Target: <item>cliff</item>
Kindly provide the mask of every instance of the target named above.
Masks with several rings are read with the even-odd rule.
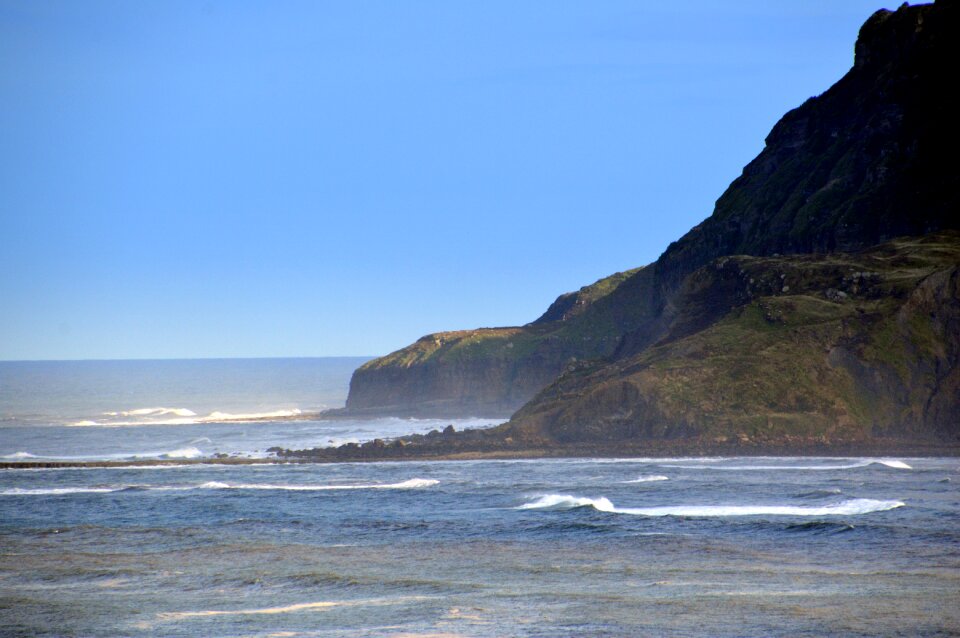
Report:
[[[355,372],[351,381],[346,411],[352,414],[387,414],[405,416],[509,416],[562,372],[564,365],[572,361],[610,356],[618,345],[631,309],[627,306],[610,303],[607,297],[636,271],[615,274],[559,298],[539,320],[522,327],[494,328],[437,333],[425,336],[406,348],[366,363]]]
[[[353,376],[347,411],[441,416],[517,414],[496,435],[532,445],[695,437],[699,440],[860,440],[880,436],[956,437],[960,410],[957,364],[957,234],[943,231],[960,228],[960,174],[951,158],[960,145],[955,70],[960,59],[960,6],[943,2],[876,13],[865,22],[856,44],[854,67],[830,89],[786,114],[766,138],[766,147],[718,199],[712,215],[669,247],[653,265],[611,277],[560,298],[537,320],[525,326],[435,334],[360,368]]]
[[[781,257],[730,256],[717,259],[687,277],[674,302],[678,307],[664,337],[639,353],[612,361],[573,366],[518,412],[505,429],[505,435],[534,444],[632,440],[689,439],[757,445],[867,442],[876,438],[960,442],[960,233],[946,232],[918,238],[902,238],[863,252]],[[705,314],[717,317],[706,328],[690,330]]]

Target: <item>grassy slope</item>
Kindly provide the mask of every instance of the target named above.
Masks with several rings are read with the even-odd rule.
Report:
[[[957,299],[926,299],[921,284],[938,271],[941,280],[960,265],[960,234],[948,233],[920,239],[902,239],[858,255],[723,258],[690,277],[699,279],[673,324],[683,327],[686,312],[703,313],[698,303],[712,284],[734,294],[723,297],[731,305],[716,322],[689,334],[685,328],[626,360],[571,369],[517,413],[509,427],[520,437],[564,442],[687,436],[771,440],[785,438],[855,440],[886,432],[901,435],[919,427],[925,402],[956,356],[946,326],[930,318],[938,303],[956,305]]]
[[[604,278],[575,292],[564,295],[558,301],[571,297],[570,309],[556,321],[539,321],[520,327],[489,328],[444,332],[427,335],[407,347],[365,363],[359,370],[370,371],[389,367],[404,368],[435,363],[448,363],[471,359],[522,359],[542,349],[561,349],[568,352],[568,357],[594,357],[609,354],[619,334],[615,313],[604,301],[622,283],[640,268]]]

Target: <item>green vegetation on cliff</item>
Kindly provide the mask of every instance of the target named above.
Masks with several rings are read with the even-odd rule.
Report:
[[[734,256],[719,259],[693,275],[700,280],[694,302],[712,285],[731,292],[725,314],[705,329],[676,338],[669,336],[633,356],[606,363],[570,369],[515,415],[508,429],[515,438],[539,443],[696,437],[725,443],[729,438],[764,443],[793,439],[798,443],[866,440],[876,436],[902,436],[951,439],[960,436],[956,411],[960,388],[957,362],[960,357],[960,233],[944,233],[916,239],[902,239],[859,254],[765,258]],[[676,321],[682,323],[687,312],[701,309],[682,302]]]
[[[447,417],[465,415],[508,416],[558,375],[569,362],[610,356],[617,346],[630,310],[630,305],[609,302],[609,298],[623,282],[640,269],[618,273],[559,298],[544,317],[523,327],[487,328],[430,334],[401,350],[368,362],[355,371],[347,404],[348,411]]]

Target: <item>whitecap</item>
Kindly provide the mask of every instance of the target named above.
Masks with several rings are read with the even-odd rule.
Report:
[[[303,413],[298,409],[285,409],[262,412],[240,412],[214,411],[205,416],[199,416],[188,408],[161,408],[142,408],[134,410],[102,413],[107,419],[95,420],[83,420],[65,425],[72,427],[119,427],[173,425],[195,425],[199,424],[280,419],[295,417]]]
[[[661,475],[649,475],[647,476],[641,476],[636,479],[631,480],[623,481],[623,483],[641,483],[661,481],[669,480],[669,477]]]
[[[256,490],[316,491],[345,490],[390,489],[416,489],[428,487],[438,484],[438,480],[430,479],[413,478],[402,482],[385,484],[266,484],[236,483],[232,484],[217,482],[206,483],[198,487],[205,488]]]
[[[351,484],[340,485],[336,484],[322,485],[298,484],[251,484],[210,481],[193,485],[154,485],[134,484],[106,486],[51,487],[43,488],[14,488],[0,491],[0,495],[11,496],[25,496],[56,495],[90,493],[108,493],[122,491],[130,492],[163,491],[220,490],[273,490],[306,491],[355,490],[386,489],[416,489],[428,487],[438,484],[438,480],[415,478],[400,482],[385,484]]]
[[[191,459],[203,456],[203,452],[197,448],[192,446],[178,449],[163,453],[159,455],[161,458],[174,459]],[[156,455],[148,455],[151,456],[158,456]]]
[[[159,407],[155,408],[141,408],[127,411],[113,412],[106,412],[104,415],[114,417],[119,416],[128,417],[155,416],[176,415],[174,416],[189,417],[196,416],[196,413],[189,409],[185,408],[174,408]]]
[[[823,506],[768,505],[764,504],[738,505],[674,505],[639,508],[618,508],[606,497],[592,498],[568,495],[548,494],[532,502],[521,505],[516,509],[545,509],[550,508],[565,509],[589,506],[603,512],[651,517],[670,516],[712,517],[751,516],[849,516],[889,510],[904,506],[904,502],[895,500],[851,499]]]
[[[22,459],[37,458],[36,456],[30,453],[23,451],[18,451],[18,452],[0,457],[0,458],[13,460],[18,459]]]
[[[738,465],[734,466],[726,465],[716,465],[660,464],[661,467],[684,469],[703,469],[727,471],[773,471],[806,470],[818,471],[841,470],[862,468],[874,465],[881,465],[898,469],[913,469],[910,465],[898,460],[868,459],[853,463],[829,465]]]
[[[875,462],[892,468],[905,469],[913,469],[910,465],[898,460],[881,460],[879,459]]]
[[[267,412],[253,413],[234,413],[215,411],[199,420],[203,422],[242,421],[268,419],[274,419],[297,416],[301,414],[300,409],[292,409],[290,410],[279,410]]]
[[[569,495],[549,494],[540,497],[535,501],[521,505],[516,509],[527,510],[525,509],[569,508],[591,506],[602,511],[611,511],[613,507],[612,503],[604,497],[596,498],[580,497]]]

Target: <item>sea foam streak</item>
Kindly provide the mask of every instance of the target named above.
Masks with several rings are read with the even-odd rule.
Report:
[[[306,491],[360,490],[383,489],[416,489],[428,487],[438,484],[438,480],[415,478],[400,482],[387,484],[360,484],[354,485],[344,484],[321,485],[299,484],[234,484],[216,481],[210,481],[197,485],[127,485],[25,489],[17,488],[0,491],[0,496],[33,496],[96,493],[108,493],[126,491],[179,491],[202,490],[273,490]]]
[[[232,484],[216,482],[210,482],[199,487],[207,488],[259,490],[317,491],[340,490],[389,489],[414,489],[428,487],[438,484],[438,480],[415,478],[404,481],[390,484],[326,485],[316,485],[302,484],[298,485],[278,484]]]
[[[599,511],[613,513],[653,517],[664,516],[717,517],[771,515],[776,516],[812,516],[855,515],[888,510],[904,506],[904,502],[892,500],[852,499],[825,506],[763,505],[676,505],[640,508],[618,508],[606,497],[591,498],[568,495],[549,494],[541,497],[535,501],[521,505],[517,509],[527,510],[532,509],[561,508],[565,509],[590,506]]]
[[[344,606],[359,606],[363,605],[372,606],[402,604],[434,598],[430,596],[400,596],[394,598],[342,601],[322,601],[294,604],[283,606],[260,608],[253,608],[230,610],[209,610],[174,612],[162,612],[157,615],[157,619],[161,621],[182,620],[194,618],[204,618],[218,616],[249,615],[269,615],[308,611],[322,610]]]
[[[641,483],[662,481],[669,480],[669,477],[661,475],[650,475],[648,476],[641,476],[636,479],[631,480],[623,481],[623,483]]]
[[[674,465],[662,464],[661,467],[685,469],[702,469],[732,471],[750,471],[793,470],[840,470],[861,468],[873,465],[881,465],[898,469],[913,469],[910,465],[898,460],[870,459],[854,463],[838,465],[741,465],[734,466],[714,465]]]

